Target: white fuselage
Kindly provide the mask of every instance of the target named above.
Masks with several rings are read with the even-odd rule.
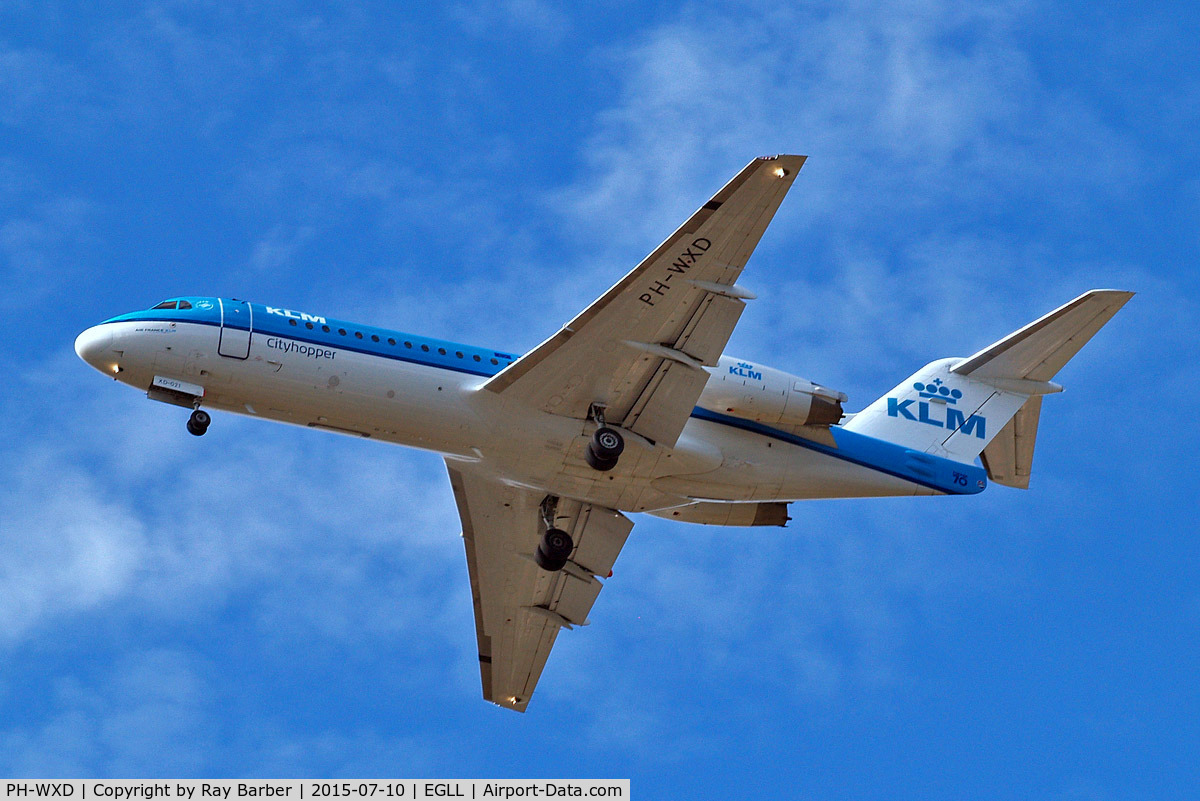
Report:
[[[202,407],[376,439],[437,452],[516,484],[625,511],[649,511],[677,506],[695,499],[743,502],[896,495],[930,495],[939,491],[870,466],[722,420],[691,417],[674,448],[661,447],[630,433],[618,467],[607,473],[591,469],[583,453],[596,424],[538,411],[481,388],[488,376],[333,346],[309,347],[287,330],[253,330],[244,359],[220,354],[220,326],[180,320],[117,319],[85,331],[76,344],[81,356],[93,366],[136,388],[147,390],[158,376],[203,387]]]

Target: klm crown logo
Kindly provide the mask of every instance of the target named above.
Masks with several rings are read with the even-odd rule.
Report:
[[[961,398],[963,393],[957,389],[951,389],[943,384],[942,379],[938,378],[928,384],[920,382],[916,382],[912,385],[918,392],[920,397],[939,400],[943,400],[949,404],[956,404],[957,400]]]

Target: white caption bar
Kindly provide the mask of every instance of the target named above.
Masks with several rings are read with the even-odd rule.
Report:
[[[153,801],[157,799],[178,799],[184,801],[233,801],[237,799],[275,799],[325,801],[329,799],[402,799],[406,801],[428,799],[531,799],[586,798],[629,799],[630,780],[494,780],[406,779],[402,780],[345,780],[335,781],[301,780],[134,780],[0,781],[3,793],[0,799],[53,799],[75,801]]]

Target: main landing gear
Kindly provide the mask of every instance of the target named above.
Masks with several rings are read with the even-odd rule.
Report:
[[[591,409],[591,416],[599,425],[585,451],[585,458],[589,466],[598,471],[609,471],[615,467],[624,447],[624,442],[621,435],[617,430],[606,425],[604,417],[604,409],[603,405],[595,404]]]
[[[535,560],[539,567],[549,572],[557,572],[564,567],[574,547],[573,540],[567,532],[554,527],[554,521],[557,503],[557,498],[548,495],[542,505],[542,514],[545,527],[545,532],[535,552]]]
[[[211,417],[208,413],[201,409],[195,409],[192,413],[186,425],[187,431],[195,436],[202,436],[207,430],[211,422]]]

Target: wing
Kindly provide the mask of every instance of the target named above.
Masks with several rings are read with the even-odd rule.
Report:
[[[541,507],[545,494],[504,484],[497,480],[467,472],[448,462],[447,466],[461,519],[474,608],[483,696],[498,706],[525,711],[560,629],[587,624],[587,616],[603,585],[597,576],[607,578],[633,524],[628,518],[614,510],[560,498],[554,524],[571,535],[576,547],[564,569],[552,574],[537,567],[532,555],[544,530]]]
[[[751,293],[734,284],[804,162],[803,155],[755,159],[638,266],[557,333],[488,381],[485,388],[557,415],[585,419],[593,402],[606,405],[606,420],[661,444],[674,445],[709,376],[702,368],[716,364]]]

